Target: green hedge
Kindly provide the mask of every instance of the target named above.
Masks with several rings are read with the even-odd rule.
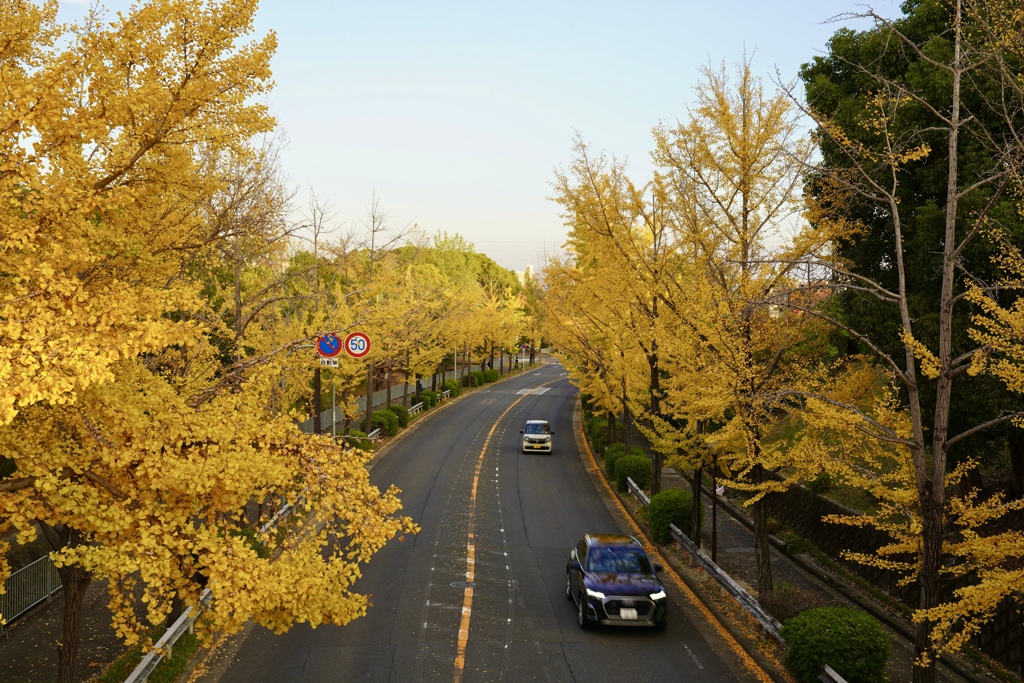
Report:
[[[438,396],[436,392],[428,390],[424,390],[414,396],[414,405],[422,402],[424,409],[429,409],[436,405]]]
[[[380,428],[383,434],[389,436],[393,436],[397,434],[399,430],[399,425],[398,418],[395,413],[389,410],[379,410],[373,412],[371,416],[371,426],[373,429]]]
[[[653,470],[651,461],[645,456],[633,454],[618,458],[615,464],[615,476],[619,493],[628,491],[627,478],[631,478],[640,488],[645,489],[649,488]]]
[[[366,433],[360,430],[350,429],[346,438],[344,439],[347,444],[356,449],[366,451],[373,451],[373,443],[371,439],[366,438]]]
[[[665,489],[652,497],[647,511],[652,539],[657,543],[664,544],[672,540],[668,525],[673,524],[689,538],[693,538],[692,519],[692,511],[693,499],[690,491],[686,489]],[[703,522],[704,508],[702,503],[700,517]]]
[[[444,382],[444,388],[450,391],[450,396],[454,397],[459,395],[461,391],[461,387],[459,383],[456,379],[449,379]]]
[[[408,409],[404,405],[398,404],[394,404],[388,408],[397,418],[399,428],[404,428],[408,425],[410,418]]]
[[[890,639],[877,620],[865,613],[854,609],[838,607],[824,607],[805,611],[784,624],[782,635],[789,648],[784,663],[800,683],[816,683],[823,664],[828,664],[849,683],[882,683],[886,681],[885,671],[890,652]]]
[[[467,381],[469,382],[468,386],[475,387],[481,386],[485,383],[483,371],[471,371],[467,377]]]
[[[590,419],[587,422],[587,436],[589,437],[595,453],[602,454],[608,444],[608,423],[607,419],[591,415]]]
[[[639,456],[644,457],[644,452],[642,448],[638,446],[632,446],[627,454],[623,443],[617,442],[608,445],[604,452],[604,456],[606,472],[610,479],[614,479],[617,477],[615,467],[616,463],[619,458],[629,456]]]
[[[490,383],[498,380],[500,376],[499,370],[492,369],[488,369],[483,371],[484,381]]]
[[[608,445],[604,450],[603,456],[605,464],[606,472],[609,477],[614,477],[615,469],[615,462],[620,458],[626,455],[624,443],[616,442]]]

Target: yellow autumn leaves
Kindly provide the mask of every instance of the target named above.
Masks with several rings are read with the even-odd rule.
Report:
[[[965,297],[978,307],[970,335],[979,346],[974,362],[918,335],[928,328],[910,315],[904,270],[897,190],[931,152],[931,146],[892,133],[892,120],[909,101],[902,95],[865,94],[867,145],[822,115],[810,140],[795,122],[797,101],[783,92],[767,93],[743,61],[734,74],[704,68],[693,106],[683,122],[654,128],[654,176],[642,187],[635,185],[620,162],[596,155],[580,140],[569,168],[556,174],[553,199],[562,206],[572,253],[544,270],[543,331],[557,345],[574,381],[588,394],[595,411],[632,419],[653,444],[655,472],[664,461],[691,471],[709,467],[714,453],[735,488],[748,489],[754,521],[759,592],[772,592],[765,512],[759,506],[762,495],[788,487],[767,474],[783,469],[792,482],[821,478],[866,492],[871,504],[863,515],[833,517],[830,521],[879,529],[892,539],[875,553],[849,552],[847,558],[897,572],[904,582],[919,581],[926,587],[914,618],[927,626],[917,638],[922,668],[936,650],[957,650],[976,633],[1000,601],[1019,592],[1019,558],[1024,557],[1024,535],[1017,529],[991,534],[995,520],[1024,506],[1001,495],[955,495],[956,488],[978,460],[970,457],[946,471],[945,458],[949,447],[986,428],[1006,423],[1014,407],[976,427],[949,428],[948,402],[940,405],[925,434],[918,391],[949,390],[953,377],[964,371],[992,374],[1014,391],[1021,391],[1021,305],[994,298],[992,282],[947,296],[936,319]],[[881,271],[899,270],[899,283],[885,287],[837,256],[837,245],[864,239],[869,228],[851,207],[867,198],[873,212],[895,223],[895,250],[878,252]],[[895,353],[888,353],[878,329],[860,330],[843,309],[842,296],[855,293],[898,310]],[[997,286],[1020,291],[1024,260],[1006,243],[998,265],[1008,278]],[[973,580],[951,599],[937,595],[938,577],[971,571]],[[826,167],[814,158],[812,141],[841,149],[848,166]],[[979,233],[966,218],[949,243],[961,246]],[[947,261],[958,274],[967,267],[952,254]],[[955,558],[957,569],[947,569],[938,558]],[[1006,239],[994,228],[989,239]],[[866,167],[884,178],[867,177]]]
[[[116,630],[129,642],[165,619],[176,603],[194,604],[205,584],[212,592],[203,633],[236,631],[251,617],[278,632],[297,622],[343,624],[366,612],[367,598],[350,590],[363,565],[390,539],[418,529],[401,511],[397,489],[380,490],[369,482],[366,453],[341,446],[328,437],[302,435],[294,424],[309,409],[310,345],[319,333],[359,328],[371,334],[375,349],[370,360],[407,373],[429,376],[457,345],[471,352],[517,346],[526,323],[523,295],[515,278],[454,237],[390,250],[322,241],[316,256],[295,247],[285,218],[289,194],[277,173],[273,142],[266,142],[275,125],[261,101],[270,86],[274,35],[251,39],[255,1],[191,2],[151,0],[111,19],[95,11],[79,27],[56,24],[56,3],[13,0],[0,7],[0,281],[0,453],[15,471],[0,481],[0,535],[16,529],[20,543],[45,534],[67,591],[79,596],[91,577],[107,581]],[[366,380],[366,364],[345,359],[332,378],[349,401]],[[255,531],[277,508],[304,497],[295,520],[266,535]],[[74,662],[77,639],[74,625],[66,626],[60,658]],[[136,614],[133,592],[141,594],[146,613]],[[493,276],[485,288],[481,272],[489,267]],[[0,558],[0,580],[10,573]]]

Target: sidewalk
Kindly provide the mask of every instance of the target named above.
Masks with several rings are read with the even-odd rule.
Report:
[[[754,556],[754,544],[752,532],[732,516],[725,505],[719,504],[717,516],[718,532],[717,564],[756,599],[756,568]],[[833,588],[799,566],[788,557],[772,546],[771,553],[773,575],[775,582],[784,581],[818,597],[827,605],[860,608]],[[912,680],[913,645],[883,623],[883,627],[890,636],[892,650],[887,669],[887,675],[892,683],[908,682]],[[707,509],[701,535],[701,546],[705,553],[711,555],[711,501],[705,492],[703,498]],[[662,471],[662,488],[690,488],[690,483],[673,469],[665,467]],[[937,671],[937,680],[943,683],[958,683],[967,680],[946,668],[940,661]]]
[[[64,600],[62,592],[57,592],[49,602],[42,603],[29,612],[5,627],[0,639],[0,681],[15,683],[44,683],[58,679],[58,656],[57,645],[61,636]],[[123,643],[116,635],[111,625],[111,615],[107,607],[108,595],[105,582],[93,581],[87,589],[83,607],[79,656],[78,679],[84,681],[103,670],[104,666],[115,659],[124,649]]]

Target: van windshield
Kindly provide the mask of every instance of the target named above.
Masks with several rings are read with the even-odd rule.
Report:
[[[548,424],[527,424],[525,427],[525,434],[548,434],[550,430]]]

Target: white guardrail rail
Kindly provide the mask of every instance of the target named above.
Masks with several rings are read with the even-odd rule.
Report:
[[[781,644],[786,645],[781,635],[782,624],[772,616],[746,591],[741,587],[723,570],[674,525],[670,524],[669,529],[671,535],[686,551],[701,568],[711,576],[749,613],[754,616],[765,631]],[[627,478],[627,484],[630,491],[647,507],[650,503],[649,498],[631,478]]]
[[[685,535],[674,524],[670,524],[669,529],[671,535],[704,571],[718,582],[722,589],[730,595],[749,613],[756,619],[766,633],[782,645],[787,645],[781,634],[782,624],[765,610],[751,595],[740,586]],[[846,681],[828,665],[823,665],[823,670],[818,679],[823,683],[846,683]],[[650,498],[632,479],[627,477],[627,485],[630,492],[639,499],[646,508],[650,505]]]
[[[145,681],[162,660],[170,657],[174,646],[181,637],[187,632],[193,632],[194,624],[211,598],[211,591],[207,587],[200,596],[199,604],[188,608],[182,614],[167,630],[155,644],[152,650],[144,656],[138,665],[125,680],[125,683],[140,683]],[[293,514],[296,506],[302,504],[306,499],[301,496],[294,505],[288,504],[283,507],[261,528],[261,532],[265,533],[273,529],[282,521]]]

